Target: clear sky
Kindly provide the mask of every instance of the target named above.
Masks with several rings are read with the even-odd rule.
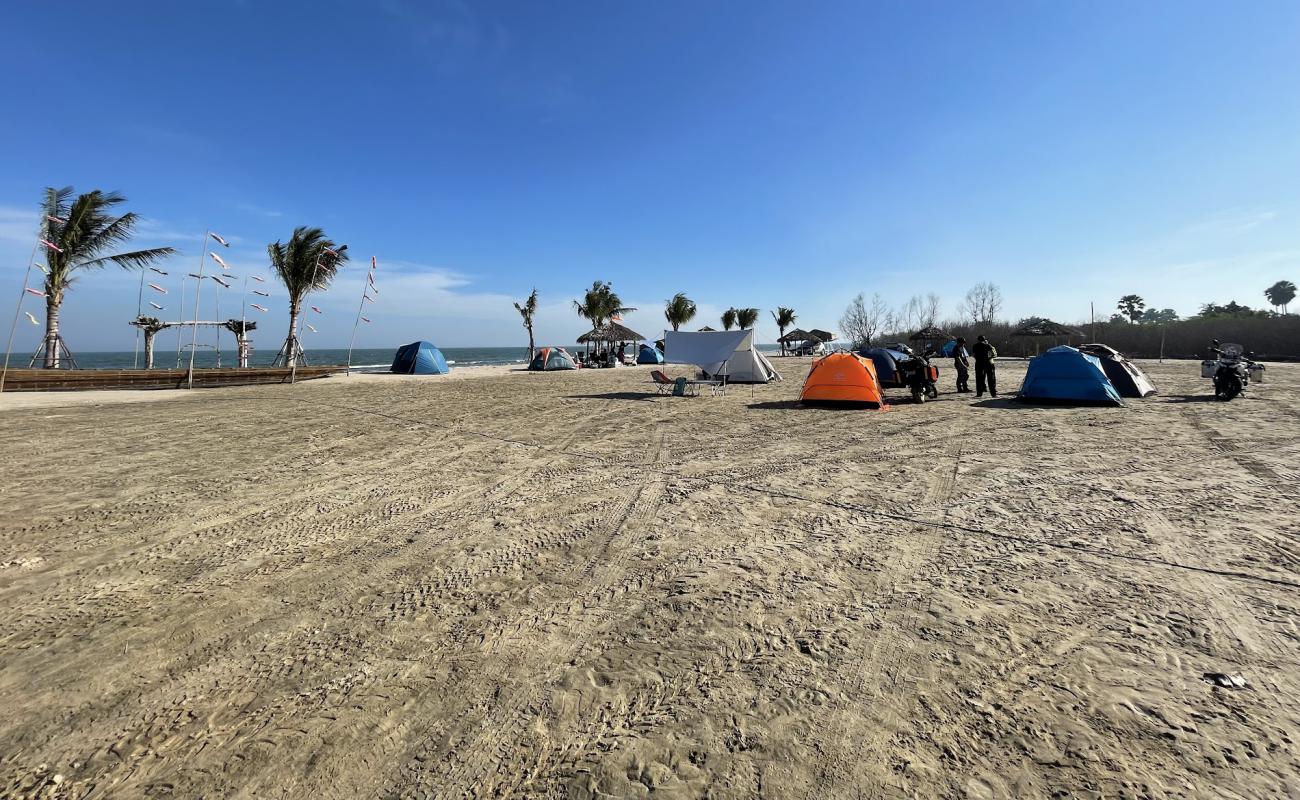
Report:
[[[265,245],[304,223],[321,226],[363,261],[378,256],[380,295],[358,344],[385,347],[422,337],[445,346],[516,345],[524,336],[510,302],[540,289],[539,340],[568,343],[585,328],[569,305],[595,279],[610,280],[628,303],[642,308],[626,322],[648,336],[661,330],[663,300],[683,290],[702,305],[697,327],[731,304],[765,309],[760,341],[775,335],[766,310],[790,304],[804,327],[832,328],[853,293],[879,291],[894,303],[934,290],[950,312],[971,284],[989,279],[1003,288],[1010,318],[1039,314],[1068,321],[1086,319],[1090,300],[1106,315],[1125,292],[1188,315],[1206,301],[1263,304],[1262,289],[1280,278],[1300,281],[1300,9],[1296,2],[739,2],[417,2],[413,0],[316,0],[312,2],[47,2],[12,0],[0,26],[0,153],[0,287],[6,326],[31,247],[39,198],[45,185],[119,190],[147,220],[137,244],[178,246],[164,318],[176,313],[176,274],[196,268],[204,229],[230,237],[233,270],[265,274]],[[130,349],[138,277],[115,269],[88,276],[69,294],[63,327],[72,350]],[[316,347],[345,345],[364,272],[357,265],[318,301]],[[260,351],[278,344],[288,314],[278,285],[256,342]],[[34,349],[39,329],[21,322],[20,350]],[[40,302],[23,305],[43,319]]]

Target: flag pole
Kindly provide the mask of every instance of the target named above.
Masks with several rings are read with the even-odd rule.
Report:
[[[197,340],[197,320],[200,308],[199,304],[201,293],[201,285],[208,249],[208,241],[211,231],[205,231],[203,252],[201,256],[200,269],[196,281],[195,308],[192,324],[192,333],[191,350],[187,375],[187,388],[192,389],[195,356]]]
[[[18,319],[21,313],[22,304],[29,288],[30,272],[35,262],[35,255],[40,245],[38,240],[34,245],[25,274],[23,284],[16,307],[7,344],[3,369],[0,369],[0,392],[3,392],[4,383],[9,364],[13,341],[15,336]]]
[[[186,276],[183,272],[180,277],[182,293],[178,302],[177,337],[176,362],[176,369],[180,368],[181,364],[183,325],[183,311],[185,300]]]
[[[373,255],[370,269],[367,274],[367,278],[363,285],[363,291],[359,306],[357,317],[354,323],[349,343],[347,358],[347,375],[351,375],[351,362],[353,346],[355,341],[356,332],[364,309],[364,304],[374,272],[377,268],[377,259]]]
[[[142,303],[143,289],[146,269],[141,267],[141,275],[137,301],[137,321],[142,314]],[[137,325],[133,350],[133,369],[138,369],[139,342],[140,329]]]
[[[240,333],[237,339],[237,364],[240,366],[245,366],[246,360],[241,347],[246,345],[247,337],[246,314],[248,283],[250,274],[246,269],[241,300],[241,320]]]

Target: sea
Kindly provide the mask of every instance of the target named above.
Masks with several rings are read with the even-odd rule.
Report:
[[[527,347],[439,347],[449,364],[454,366],[523,365],[527,360]],[[131,351],[105,352],[74,352],[77,367],[85,369],[127,369],[144,366],[142,350],[136,354]],[[391,365],[397,346],[389,348],[357,348],[351,352],[351,363],[356,371],[387,371]],[[231,367],[236,365],[236,355],[233,347],[218,352],[210,347],[201,347],[195,351],[195,368]],[[184,350],[178,359],[175,348],[169,350],[161,340],[155,348],[155,368],[187,367],[189,362],[189,350]],[[348,363],[348,350],[323,348],[306,351],[308,364],[332,365]],[[270,366],[276,355],[276,351],[254,351],[250,358],[250,366]],[[777,351],[777,346],[759,344],[758,349],[767,352]],[[570,345],[565,348],[574,353],[582,351],[583,345]]]

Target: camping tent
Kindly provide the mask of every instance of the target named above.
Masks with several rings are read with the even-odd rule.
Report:
[[[1140,398],[1155,394],[1157,390],[1146,374],[1116,350],[1104,344],[1084,344],[1079,347],[1080,351],[1097,358],[1110,381],[1122,397]]]
[[[851,353],[836,352],[814,362],[805,381],[799,400],[804,403],[854,404],[872,405],[883,408],[884,400],[873,361]]]
[[[898,363],[910,360],[913,356],[908,353],[898,349],[883,347],[876,348],[867,348],[859,351],[859,355],[872,361],[879,382],[883,384],[894,384],[902,382],[898,374]]]
[[[1121,397],[1106,375],[1098,359],[1065,345],[1052,348],[1030,361],[1027,372],[1018,395],[1019,400],[1033,402],[1049,402],[1123,405]]]
[[[553,347],[543,347],[538,350],[529,365],[527,370],[534,371],[572,370],[577,368],[571,356],[563,348]]]
[[[657,348],[648,344],[641,344],[637,359],[637,363],[642,365],[649,364],[660,364],[664,363],[664,357],[662,352]]]
[[[419,341],[400,347],[390,368],[390,373],[409,374],[445,374],[449,372],[450,368],[443,355],[432,343],[425,341]]]
[[[665,331],[664,363],[690,364],[698,366],[705,374],[725,379],[730,383],[764,383],[781,377],[762,353],[753,348],[753,330],[734,331],[686,332]]]

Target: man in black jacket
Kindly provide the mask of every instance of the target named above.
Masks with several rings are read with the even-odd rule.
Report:
[[[972,348],[972,352],[975,362],[976,386],[976,397],[982,397],[986,388],[993,397],[997,397],[995,360],[997,356],[997,351],[987,340],[985,336],[981,335],[977,337],[977,342]]]
[[[956,377],[956,392],[961,393],[969,393],[969,353],[966,347],[966,340],[960,336],[956,341],[952,352]]]

